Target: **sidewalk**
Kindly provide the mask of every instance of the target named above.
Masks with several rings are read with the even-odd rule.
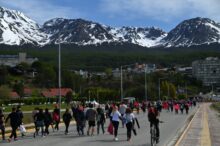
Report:
[[[220,121],[218,117],[217,118],[217,113],[213,110],[210,109],[210,103],[204,103],[203,105],[202,103],[199,109],[196,113],[192,120],[189,124],[187,128],[183,134],[180,138],[175,146],[220,146],[220,132],[219,134],[220,128]]]

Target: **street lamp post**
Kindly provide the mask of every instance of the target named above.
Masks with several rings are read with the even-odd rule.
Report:
[[[122,69],[122,65],[121,67],[121,102],[123,99],[123,78]]]
[[[160,101],[160,79],[162,78],[159,78],[159,80],[158,91],[159,97],[158,95]]]
[[[145,68],[145,98],[147,102],[147,83],[146,70],[146,65]]]
[[[128,65],[123,65],[120,67],[121,71],[121,101],[123,101],[123,69],[122,71],[123,67],[126,67],[134,65],[135,64],[130,64]]]
[[[58,60],[59,60],[58,67],[59,65],[58,70],[59,68],[58,75],[58,79],[59,93],[59,100],[60,114],[61,116],[61,46],[59,41],[59,46],[58,53],[59,51]]]

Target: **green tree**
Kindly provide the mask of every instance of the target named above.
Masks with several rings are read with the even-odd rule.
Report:
[[[19,96],[22,97],[24,96],[24,85],[23,81],[17,81],[16,79],[14,86],[13,85],[13,90],[18,93]]]
[[[11,98],[10,97],[10,88],[9,90],[8,86],[0,86],[0,100],[3,100]]]
[[[113,78],[112,77],[112,68],[106,68],[105,71],[106,74],[109,79]]]
[[[170,96],[172,99],[176,99],[176,89],[175,85],[171,83],[170,85],[169,83]]]
[[[0,68],[0,85],[6,84],[8,80],[9,76],[8,71],[6,66],[1,65]]]
[[[35,79],[34,83],[38,84],[39,86],[48,88],[56,86],[55,85],[57,80],[56,79],[56,73],[54,69],[51,65],[46,64],[42,64],[42,66],[40,66],[38,73]]]

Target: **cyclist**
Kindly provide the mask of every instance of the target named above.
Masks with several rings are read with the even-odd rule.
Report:
[[[148,119],[150,123],[150,126],[151,128],[154,124],[156,131],[156,137],[157,137],[156,141],[158,144],[159,140],[160,133],[159,130],[159,121],[158,116],[159,118],[159,113],[157,109],[157,107],[153,106],[153,105],[152,103],[148,110]]]

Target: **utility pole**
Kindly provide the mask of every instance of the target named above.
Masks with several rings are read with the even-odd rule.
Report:
[[[122,65],[121,67],[121,103],[123,100],[123,76],[122,71],[123,73],[122,69]]]
[[[146,65],[145,68],[145,98],[147,102],[147,83],[146,70]]]
[[[61,46],[59,41],[59,46],[58,53],[59,51],[58,60],[59,60],[58,63],[59,61],[58,65],[59,67],[58,66],[59,70],[58,75],[59,76],[58,80],[59,92],[59,101],[60,115],[61,117]]]
[[[159,77],[159,82],[158,89],[159,91],[158,90],[159,96],[159,101],[160,99],[160,79]]]

